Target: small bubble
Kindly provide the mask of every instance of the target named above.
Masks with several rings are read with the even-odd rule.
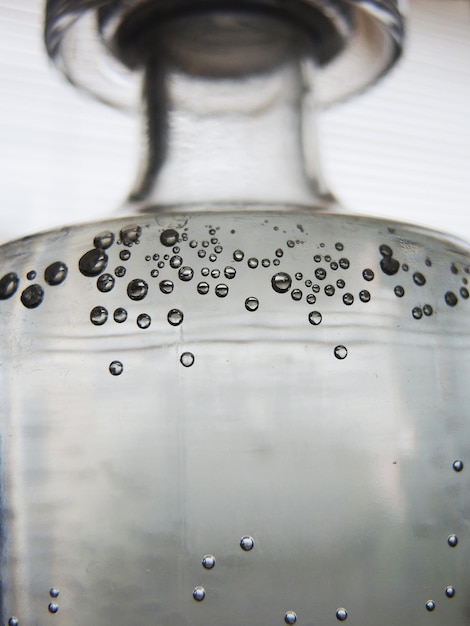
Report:
[[[278,293],[286,293],[290,289],[292,282],[291,276],[284,272],[279,272],[272,276],[271,280],[271,284],[274,291]]]
[[[447,542],[450,547],[456,547],[458,544],[458,538],[456,534],[450,534],[448,537]]]
[[[106,308],[102,306],[96,306],[91,310],[90,315],[90,320],[93,324],[98,326],[103,325],[107,321],[108,317],[108,312]]]
[[[156,254],[153,254],[152,258],[154,261],[158,261],[160,259],[160,255],[158,253],[154,253]]]
[[[44,296],[44,292],[42,288],[39,284],[33,284],[28,287],[22,292],[21,297],[21,302],[26,308],[31,309],[38,307],[42,303]]]
[[[8,626],[19,626],[19,622],[20,623],[17,617],[13,616],[9,618],[8,622]]]
[[[53,587],[53,588],[50,589],[49,593],[52,598],[57,598],[60,594],[59,590],[58,589]]]
[[[412,314],[413,318],[418,320],[422,318],[423,314],[423,312],[421,308],[419,307],[414,307],[412,310]]]
[[[128,225],[120,230],[120,238],[124,246],[129,246],[135,243],[138,243],[142,233],[141,227],[137,225]]]
[[[343,300],[344,304],[349,306],[353,304],[354,300],[354,298],[353,294],[349,293],[345,293],[343,296]]]
[[[371,295],[369,291],[367,290],[361,290],[359,293],[359,297],[361,301],[361,302],[366,303],[370,301],[371,297]]]
[[[121,278],[125,276],[126,272],[126,268],[123,266],[117,266],[114,271],[116,277]]]
[[[120,307],[116,309],[115,310],[113,314],[113,318],[116,323],[122,323],[126,321],[128,315],[126,309]]]
[[[146,255],[145,257],[145,261],[150,262],[151,260],[151,255]]]
[[[344,247],[343,243],[339,242],[338,241],[335,245],[335,249],[339,251],[341,251],[345,248]]]
[[[325,269],[323,268],[317,268],[315,271],[315,277],[319,280],[324,280],[326,277],[327,273]]]
[[[266,268],[270,266],[271,263],[269,259],[265,258],[261,261],[262,266]]]
[[[428,600],[425,605],[426,610],[430,612],[434,611],[436,607],[435,602],[431,600]]]
[[[320,312],[318,311],[311,311],[308,315],[308,319],[311,325],[319,325],[322,321],[322,316]]]
[[[344,621],[347,619],[348,615],[347,611],[343,608],[338,608],[336,612],[336,617],[338,621]]]
[[[419,272],[415,272],[413,275],[413,279],[414,283],[418,286],[422,286],[426,284],[426,280],[425,276],[421,273]]]
[[[127,294],[130,299],[134,301],[139,301],[143,299],[147,296],[148,290],[148,284],[142,279],[135,279],[130,281],[127,287]]]
[[[316,302],[316,296],[313,294],[308,294],[306,298],[307,303],[310,304],[315,304]]]
[[[284,253],[282,249],[278,248],[275,252],[276,257],[281,258],[282,258]]]
[[[393,253],[392,249],[387,245],[386,244],[382,244],[381,246],[380,244],[379,250],[380,254],[384,257],[392,257]]]
[[[305,285],[307,288],[311,288],[312,286],[312,281],[310,279],[306,279],[308,280],[305,280]]]
[[[95,248],[85,253],[79,260],[79,270],[84,276],[91,277],[97,276],[106,269],[108,262],[108,257],[103,249]]]
[[[445,293],[445,301],[447,305],[453,307],[457,305],[458,301],[457,297],[453,292],[449,291]]]
[[[206,595],[206,592],[203,586],[198,586],[194,588],[193,593],[193,597],[197,602],[203,601]]]
[[[216,560],[214,556],[210,555],[205,555],[202,560],[202,564],[205,569],[213,569],[216,563]]]
[[[291,625],[291,624],[295,624],[297,621],[297,616],[295,612],[293,611],[287,611],[284,617],[284,619],[285,623]]]
[[[220,245],[216,245],[214,248],[214,252],[217,254],[219,254],[223,251],[223,247]],[[216,239],[215,241],[217,241]]]
[[[291,296],[294,301],[299,301],[302,299],[303,295],[302,291],[299,289],[295,289],[291,292]]]
[[[313,259],[316,263],[320,263],[321,261],[321,257],[322,259],[321,255],[314,255]]]
[[[150,273],[151,277],[156,278],[159,276],[159,270],[157,269],[152,269]]]
[[[110,363],[109,367],[109,371],[113,376],[117,376],[122,374],[124,368],[122,362],[115,360]]]
[[[236,276],[236,269],[230,266],[226,266],[224,270],[224,275],[227,279],[231,280],[232,279]]]
[[[210,286],[209,285],[207,282],[200,282],[199,284],[198,282],[197,289],[198,293],[202,295],[206,295],[209,291]]]
[[[101,292],[105,293],[111,291],[115,284],[115,280],[113,276],[109,273],[105,273],[98,277],[97,282],[97,289]]]
[[[400,285],[396,285],[398,286],[395,286],[394,291],[395,295],[400,298],[404,296],[405,292],[404,288]]]
[[[334,261],[333,260],[330,264],[330,269],[334,271],[336,271],[338,268],[338,263],[337,263]]]
[[[173,326],[177,326],[181,324],[183,322],[184,316],[183,312],[180,310],[175,308],[170,310],[167,315],[167,319],[169,323]]]
[[[295,246],[295,242],[291,240],[288,240],[286,243],[289,248],[293,248]]]
[[[336,285],[339,289],[343,289],[345,286],[345,281],[343,279],[339,279],[336,281]]]
[[[250,258],[249,258],[247,263],[249,268],[254,269],[258,267],[259,262],[257,258],[252,258],[254,257]]]
[[[162,232],[160,236],[160,240],[161,244],[167,247],[171,247],[175,245],[178,241],[179,235],[177,231],[173,229],[167,229]]]
[[[187,282],[191,281],[194,275],[194,272],[192,268],[188,266],[184,266],[179,269],[178,274],[179,279],[184,282]]]
[[[348,351],[346,347],[342,345],[339,345],[334,348],[334,354],[337,359],[342,360],[346,358],[348,354]]]
[[[143,313],[138,315],[136,322],[138,327],[142,329],[144,329],[148,328],[151,324],[151,316],[145,313]]]
[[[276,259],[274,259],[272,263],[273,263],[274,267],[275,265],[276,267],[280,265],[280,261],[277,257]]]
[[[326,295],[330,297],[334,295],[335,291],[335,287],[333,285],[329,284],[325,286],[324,291]]]
[[[179,253],[180,251],[180,247],[178,246],[174,246],[172,250],[175,255]]]
[[[245,307],[248,311],[252,312],[257,310],[259,306],[259,302],[257,298],[255,297],[248,297],[245,301]]]
[[[52,614],[54,614],[58,612],[59,608],[58,604],[53,602],[51,602],[48,607],[49,612]]]
[[[157,263],[157,267],[160,269],[164,268],[165,266],[165,265],[164,261],[160,261]]]
[[[461,472],[464,468],[464,464],[462,460],[455,460],[453,463],[452,468],[453,466],[454,471],[459,472]]]
[[[251,536],[245,535],[240,540],[240,547],[245,551],[250,551],[253,549],[254,545],[254,540]]]
[[[16,292],[18,288],[19,282],[19,278],[17,274],[13,272],[11,272],[4,275],[0,280],[0,300],[5,300],[13,296]]]
[[[409,268],[408,264],[403,263],[402,268],[402,269],[404,272],[408,272]]]
[[[319,293],[320,291],[320,286],[318,284],[314,284],[310,287],[312,287],[312,291],[315,293]]]
[[[244,257],[244,252],[238,249],[234,251],[233,255],[233,259],[238,262],[242,261]]]
[[[175,255],[171,257],[169,263],[171,268],[172,267],[174,269],[179,268],[182,264],[183,260],[181,256],[177,255]]]
[[[466,287],[462,287],[460,290],[460,294],[463,299],[468,299],[469,297],[469,292],[467,288]]]
[[[220,270],[218,269],[213,269],[210,273],[211,277],[215,279],[219,278],[220,276]]]
[[[385,274],[390,275],[390,276],[395,274],[399,271],[400,265],[398,261],[390,256],[384,256],[380,262],[380,266],[382,270]]]
[[[433,314],[433,307],[429,304],[425,304],[423,307],[423,311],[424,315],[429,317],[430,316]]]
[[[345,258],[341,258],[339,261],[339,266],[343,269],[348,269],[350,265],[350,263],[349,259]]]
[[[450,269],[453,274],[458,274],[458,267],[454,264],[456,263],[452,263]]]
[[[425,264],[427,267],[431,267],[432,266],[432,262],[431,259],[427,258],[425,260]]]
[[[28,272],[26,276],[27,279],[30,280],[34,280],[36,278],[37,274],[37,272],[33,270],[29,272]]]
[[[198,257],[202,259],[203,258],[206,256],[206,251],[202,249],[198,250]]]
[[[445,590],[445,594],[448,598],[452,598],[455,596],[456,590],[455,592],[455,587],[451,586],[447,586]]]
[[[331,256],[329,255],[325,255],[324,260],[325,258],[325,262],[330,263],[331,260]]]
[[[169,294],[173,292],[174,286],[173,282],[170,280],[162,280],[159,284],[160,291],[165,294]]]
[[[209,241],[205,240],[203,242],[202,240],[202,245],[205,249],[206,248],[209,246]]]
[[[189,244],[190,247],[192,248],[196,248],[198,246],[198,242],[194,240],[191,240]]]
[[[194,355],[190,352],[185,352],[181,354],[180,359],[181,364],[185,367],[191,367],[193,364],[195,359]]]
[[[218,297],[222,298],[226,297],[229,291],[229,289],[227,285],[223,284],[218,284],[215,288],[215,293]]]
[[[104,231],[96,235],[94,239],[93,244],[96,248],[100,248],[104,250],[108,249],[114,242],[114,234],[109,231]]]
[[[303,278],[303,274],[301,272],[297,272],[295,275],[295,279],[299,281],[301,281]]]
[[[209,230],[209,234],[212,236],[216,234],[216,230],[212,228]]]
[[[368,268],[365,268],[362,273],[363,279],[369,282],[373,280],[375,276],[375,275],[372,269]]]
[[[131,252],[128,250],[121,250],[119,254],[119,258],[123,261],[125,261],[129,260],[131,256]]]

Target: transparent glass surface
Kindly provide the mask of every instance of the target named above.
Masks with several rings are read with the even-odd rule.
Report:
[[[432,621],[457,626],[468,625],[467,587],[470,576],[469,424],[470,328],[469,304],[470,249],[461,243],[415,227],[356,217],[305,213],[294,209],[291,213],[260,211],[139,216],[55,231],[3,246],[0,253],[2,561],[2,623],[48,625],[218,625],[336,624],[428,626]]]

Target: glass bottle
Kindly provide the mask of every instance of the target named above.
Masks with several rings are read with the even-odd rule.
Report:
[[[468,624],[466,589],[470,578],[468,462],[470,443],[467,409],[470,399],[469,247],[455,239],[418,227],[343,213],[322,178],[316,152],[313,115],[317,104],[340,99],[376,80],[399,57],[403,31],[402,15],[393,1],[300,0],[291,2],[173,3],[138,0],[95,2],[49,0],[45,34],[49,52],[71,80],[104,99],[131,108],[141,84],[146,132],[140,174],[125,209],[130,215],[41,234],[2,246],[0,255],[1,565],[1,620],[10,626],[155,624],[159,626],[336,624],[427,626],[435,610],[444,624]]]

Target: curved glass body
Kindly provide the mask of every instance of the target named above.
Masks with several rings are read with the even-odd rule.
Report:
[[[133,623],[167,625],[336,624],[427,626],[437,612],[441,623],[464,626],[468,623],[466,590],[470,576],[469,421],[470,334],[469,297],[470,248],[417,227],[352,216],[255,211],[140,216],[59,230],[3,246],[0,254],[2,561],[2,623],[116,626]]]

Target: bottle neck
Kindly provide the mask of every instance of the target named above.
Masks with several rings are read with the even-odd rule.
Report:
[[[266,206],[299,205],[323,209],[333,207],[334,201],[322,178],[317,151],[314,81],[316,66],[315,55],[300,26],[269,14],[225,12],[199,13],[167,23],[156,38],[159,46],[146,59],[144,77],[144,137],[140,173],[130,199],[130,205],[141,211],[160,206],[205,205],[233,206],[246,203]]]

